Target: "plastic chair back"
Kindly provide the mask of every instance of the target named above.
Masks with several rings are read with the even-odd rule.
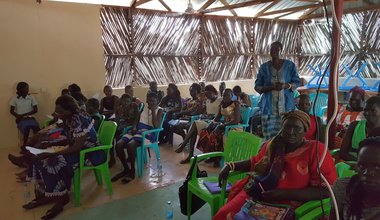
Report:
[[[251,116],[252,108],[250,107],[241,107],[241,112],[242,124],[247,125],[249,124],[249,120]]]
[[[258,104],[260,97],[261,96],[253,95],[249,95],[249,97],[251,101],[252,106],[251,106],[252,108],[259,107]]]
[[[327,106],[328,102],[328,94],[323,93],[319,93],[318,96],[318,98],[315,102],[316,97],[316,93],[312,93],[311,95],[310,93],[310,99],[312,103],[312,107],[310,111],[310,114],[314,114],[313,109],[315,104],[315,115],[319,117],[322,117],[323,115],[323,108]]]
[[[138,107],[138,109],[140,113],[141,114],[144,110],[145,104],[142,102],[141,102]]]
[[[257,155],[260,149],[261,145],[261,139],[257,136],[247,132],[230,131],[226,143],[224,147],[224,159],[226,162],[246,160],[253,156]],[[235,180],[244,178],[245,174],[239,175],[233,177]]]
[[[117,129],[117,125],[116,122],[112,121],[103,121],[100,127],[99,132],[98,138],[99,138],[100,145],[112,145],[115,133]]]
[[[98,135],[100,131],[100,127],[101,128],[103,123],[105,120],[105,116],[101,114],[101,117],[99,122]]]
[[[163,112],[162,118],[161,119],[160,126],[157,128],[155,129],[161,129],[163,128],[163,124],[166,118],[167,114],[167,112]],[[158,131],[155,135],[155,142],[158,142],[159,137],[159,133]]]
[[[352,170],[350,165],[345,163],[346,162],[340,162],[335,165],[337,173],[339,178],[346,177],[350,177],[356,174],[356,171],[354,170]]]

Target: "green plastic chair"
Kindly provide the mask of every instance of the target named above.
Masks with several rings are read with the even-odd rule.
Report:
[[[315,200],[307,202],[302,205],[295,210],[295,216],[297,220],[316,220],[320,218],[325,215],[329,215],[331,208],[331,198],[327,198],[322,200],[323,210],[325,212],[322,212],[321,203],[319,200]],[[352,167],[344,162],[340,162],[335,165],[336,167],[337,173],[339,178],[348,177],[350,177],[356,174],[356,171],[350,169]]]
[[[225,136],[228,137],[229,131],[230,129],[237,128],[243,128],[243,130],[249,126],[249,120],[251,116],[252,108],[250,107],[241,107],[241,111],[242,123],[241,123],[234,125],[230,125],[225,127]]]
[[[224,157],[224,160],[228,162],[246,160],[258,153],[261,145],[261,139],[258,137],[250,133],[244,132],[231,131],[227,140],[227,142],[223,152],[215,152],[198,155],[196,161],[194,157],[191,160],[191,164],[196,162],[196,167],[199,162],[208,158],[217,157]],[[199,178],[196,177],[197,173],[197,169],[194,169],[192,174],[191,179],[188,183],[188,189],[187,194],[188,198],[187,205],[188,215],[188,219],[190,219],[191,202],[191,198],[193,194],[205,201],[210,205],[211,209],[211,216],[214,216],[221,206],[224,205],[225,199],[227,195],[225,191],[226,189],[226,183],[223,184],[221,194],[211,194],[202,182],[206,181],[213,182],[218,182],[218,176]],[[232,184],[238,180],[243,178],[248,174],[240,172],[231,172],[228,178],[228,182]]]
[[[90,148],[86,149],[80,151],[80,157],[79,168],[75,170],[74,177],[74,185],[75,203],[76,207],[80,205],[80,191],[81,175],[84,170],[94,170],[94,172],[98,185],[102,185],[102,176],[103,176],[110,196],[113,192],[108,163],[110,158],[109,152],[112,146],[113,140],[116,132],[117,126],[116,122],[110,121],[104,121],[100,128],[99,137],[100,146]],[[106,153],[107,157],[106,161],[104,163],[94,166],[85,166],[85,154],[92,152],[102,150]]]
[[[147,163],[147,156],[146,152],[151,148],[155,151],[157,162],[160,160],[160,152],[158,146],[158,142],[160,132],[164,129],[162,128],[163,124],[164,120],[165,121],[167,113],[165,111],[162,116],[161,122],[159,127],[158,128],[149,130],[142,133],[142,145],[136,148],[136,154],[137,166],[138,176],[141,177],[143,173],[143,163]],[[150,134],[154,134],[155,138],[154,142],[149,144],[145,144],[146,136],[146,135]]]
[[[100,123],[99,124],[99,128],[97,132],[99,136],[100,133],[100,129],[101,131],[100,127],[101,128],[105,120],[105,116],[101,114]]]

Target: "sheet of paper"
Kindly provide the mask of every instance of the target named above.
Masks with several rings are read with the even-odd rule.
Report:
[[[35,155],[37,155],[43,153],[54,153],[64,150],[68,148],[68,146],[54,146],[44,149],[40,149],[28,146],[24,147],[31,153]]]

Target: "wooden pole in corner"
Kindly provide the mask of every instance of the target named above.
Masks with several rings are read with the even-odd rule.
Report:
[[[341,35],[339,31],[339,27],[341,27],[343,11],[343,0],[335,0],[334,3],[335,9],[335,13],[338,21],[338,25],[333,21],[332,37],[333,39],[332,43],[334,43],[332,53],[333,55],[331,63],[331,68],[329,80],[329,89],[328,93],[329,97],[328,102],[328,112],[327,116],[328,122],[332,118],[335,102],[333,98],[335,92],[337,92],[338,88],[334,86],[334,78],[338,79],[339,73],[339,66],[335,65],[338,63],[339,65],[339,58],[337,55],[338,52],[340,52],[340,41]],[[329,132],[328,138],[329,142],[329,148],[332,149],[335,147],[336,125],[335,118],[334,121],[331,125]]]

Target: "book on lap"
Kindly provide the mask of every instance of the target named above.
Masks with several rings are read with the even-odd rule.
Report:
[[[221,187],[219,187],[219,183],[217,182],[212,182],[204,181],[203,183],[210,192],[212,194],[216,194],[221,192]],[[229,192],[231,188],[231,184],[227,183],[226,190],[226,192]]]

